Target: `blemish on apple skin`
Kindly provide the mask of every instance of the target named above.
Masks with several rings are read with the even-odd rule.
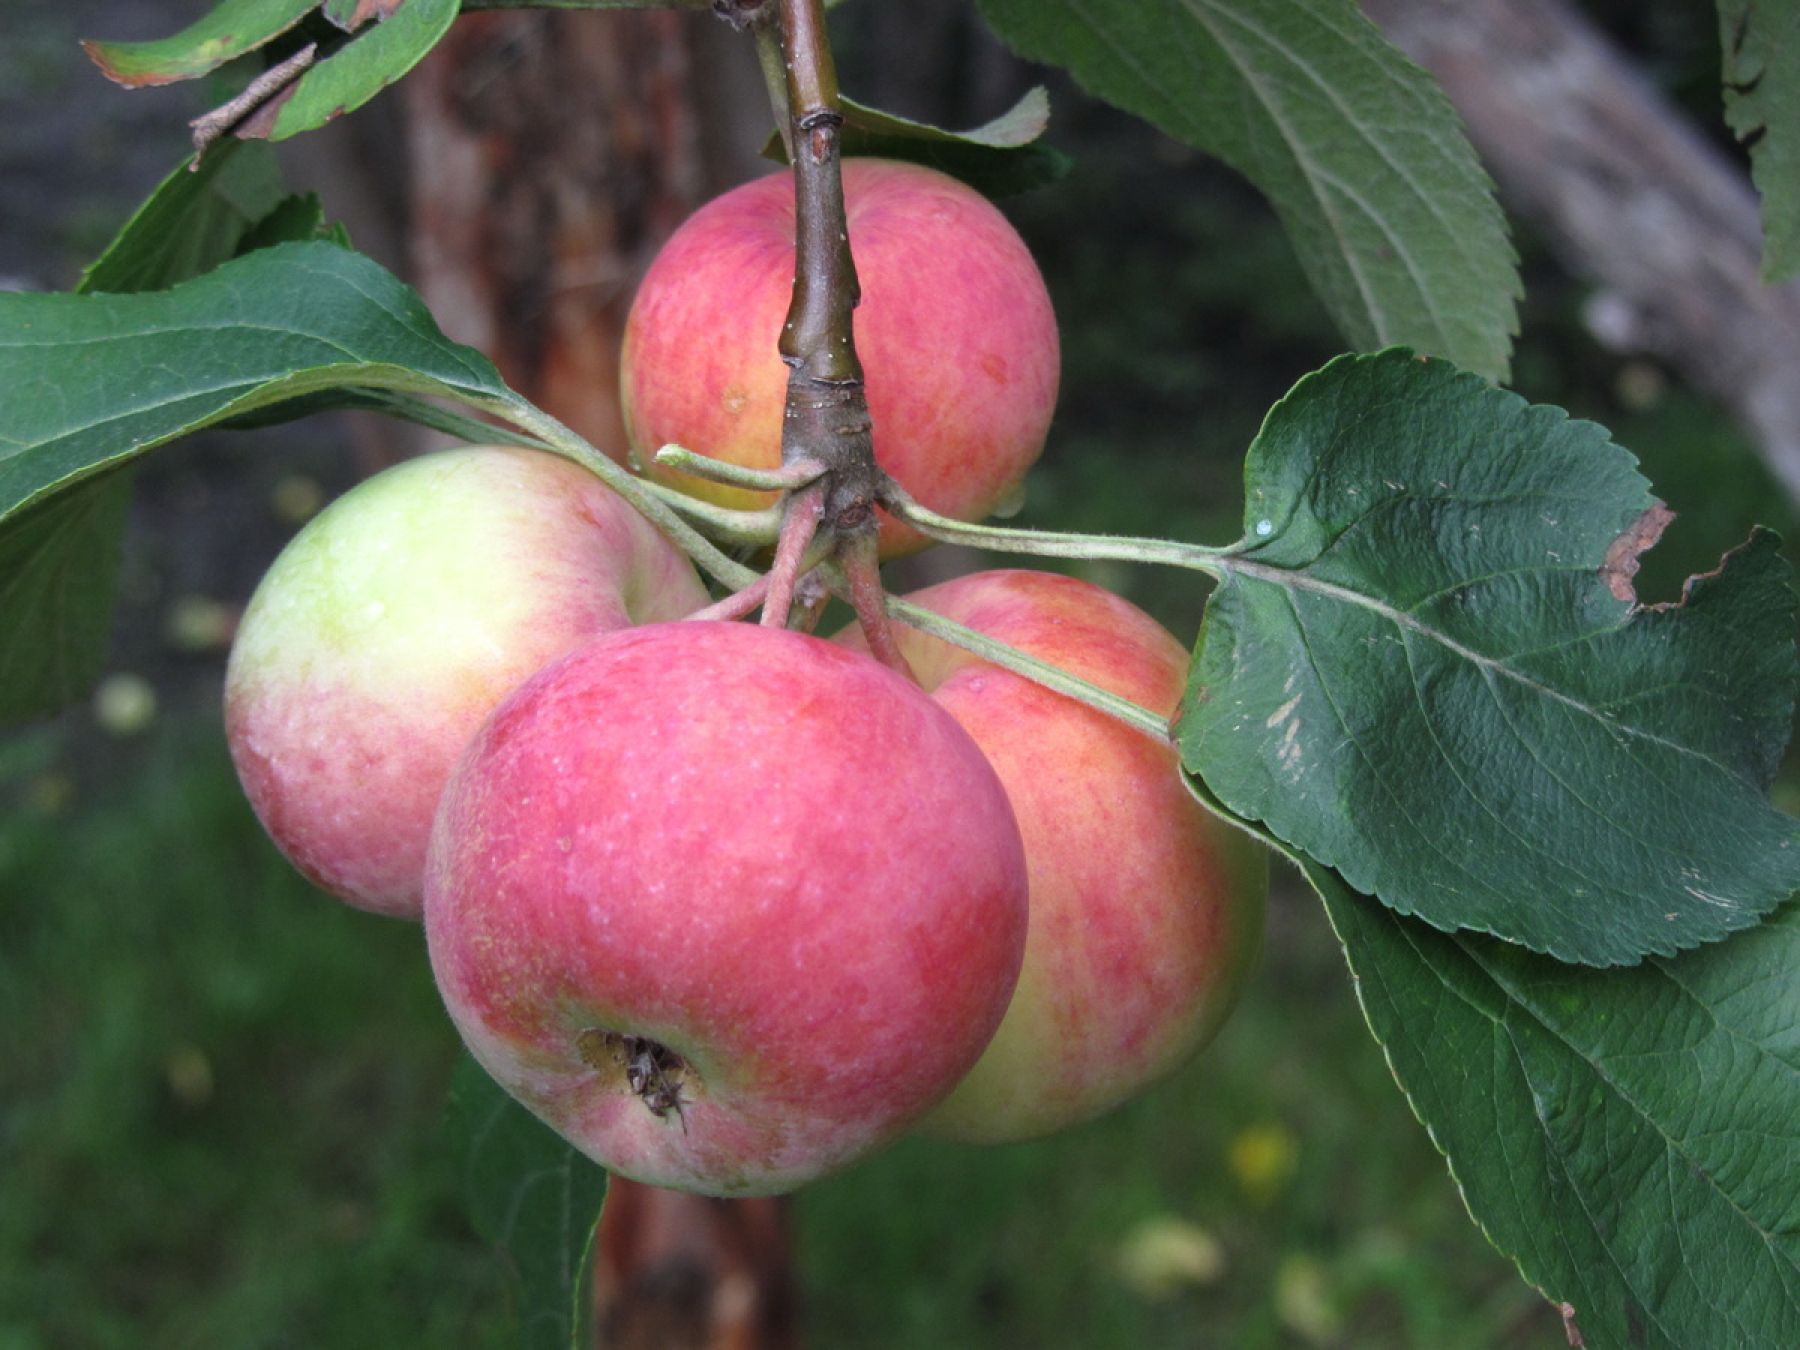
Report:
[[[726,387],[721,396],[721,405],[727,413],[734,414],[741,412],[748,402],[748,392],[740,385],[731,385]]]

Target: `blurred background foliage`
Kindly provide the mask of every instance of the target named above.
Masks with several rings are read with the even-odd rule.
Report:
[[[300,427],[250,442],[216,438],[155,457],[140,477],[113,672],[90,704],[0,741],[0,1347],[509,1345],[505,1281],[462,1214],[440,1121],[456,1040],[436,1001],[417,928],[356,914],[313,893],[267,845],[235,786],[216,720],[223,643],[254,578],[299,521],[368,467],[337,427]],[[1266,953],[1243,1006],[1210,1051],[1152,1094],[1101,1122],[1034,1145],[986,1151],[909,1142],[800,1196],[794,1210],[805,1338],[817,1346],[1504,1347],[1561,1345],[1558,1320],[1481,1239],[1363,1027],[1335,943],[1311,894],[1278,869]],[[1238,532],[1240,458],[1269,404],[1339,347],[1264,205],[1240,183],[1176,144],[1054,82],[1055,140],[1078,164],[1064,185],[1006,204],[1042,261],[1064,328],[1066,389],[1020,523],[1229,542]],[[0,272],[13,287],[64,287],[182,148],[183,91],[111,91],[78,59],[74,37],[164,32],[197,4],[7,3],[0,55]],[[1658,366],[1601,351],[1580,324],[1584,292],[1521,230],[1527,289],[1515,384],[1523,393],[1606,423],[1682,516],[1646,565],[1643,593],[1664,599],[1760,520],[1792,533],[1785,504],[1738,433]],[[861,5],[840,11],[846,88],[903,113],[974,123],[985,47],[967,11],[940,4],[918,34],[953,56],[936,92],[882,86],[900,60]],[[1718,124],[1711,8],[1678,0],[1590,5],[1699,120]],[[1205,598],[1195,577],[1107,567],[1087,570],[1191,639]]]

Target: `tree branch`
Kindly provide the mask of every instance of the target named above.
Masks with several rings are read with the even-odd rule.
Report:
[[[1589,328],[1609,347],[1656,355],[1721,404],[1751,434],[1766,465],[1797,506],[1800,494],[1800,283],[1768,288],[1759,283],[1761,238],[1756,197],[1745,172],[1707,141],[1595,27],[1563,0],[1363,0],[1363,8],[1403,50],[1430,70],[1449,94],[1512,207],[1541,223],[1566,265],[1602,286],[1589,308]]]
[[[829,535],[845,537],[876,530],[874,504],[885,479],[875,464],[862,368],[854,344],[853,312],[860,296],[849,239],[840,168],[841,111],[835,69],[825,31],[822,0],[781,0],[781,16],[796,191],[796,273],[793,299],[780,339],[780,353],[790,368],[782,443],[783,463],[809,459],[825,464],[827,489],[821,528]]]

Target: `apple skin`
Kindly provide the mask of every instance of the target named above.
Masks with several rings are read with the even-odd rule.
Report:
[[[933,170],[896,162],[852,158],[842,164],[847,217],[862,298],[854,319],[855,343],[864,368],[876,459],[911,495],[937,512],[977,520],[1009,501],[1042,448],[1055,404],[1060,366],[1057,327],[1042,277],[1018,233],[992,204],[966,185]],[[656,257],[637,292],[624,335],[622,388],[629,442],[645,471],[696,496],[733,508],[765,507],[770,495],[725,487],[657,466],[652,457],[667,442],[749,468],[778,467],[788,371],[777,351],[796,272],[793,175],[783,171],[739,187],[706,205],[681,226]],[[915,551],[930,541],[884,514],[880,525],[883,557]]]
[[[489,445],[456,449],[408,460],[365,481],[328,506],[287,545],[255,591],[234,640],[226,677],[225,720],[231,752],[246,794],[277,847],[312,881],[362,909],[416,919],[420,912],[425,851],[438,798],[460,753],[491,709],[526,676],[591,636],[630,624],[678,618],[707,603],[707,593],[687,559],[591,473],[550,453]]]
[[[1005,784],[1025,842],[1030,881],[1030,926],[1024,967],[1005,1021],[973,1071],[919,1129],[943,1139],[996,1144],[1039,1136],[1098,1115],[1134,1096],[1207,1043],[1230,1010],[1261,942],[1268,869],[1264,848],[1199,805],[1182,782],[1174,749],[1077,702],[919,631],[897,626],[898,641],[927,691],[969,731]],[[1132,604],[1088,582],[1046,573],[1012,570],[973,574],[917,592],[911,600],[1153,710],[1172,715],[1184,689],[1188,655],[1168,632]],[[839,640],[860,647],[860,635],[850,631]]]
[[[432,967],[448,1010],[474,1056],[510,1092],[589,1157],[634,1180],[719,1196],[779,1193],[852,1161],[899,1133],[944,1097],[979,1056],[1009,1002],[1026,938],[1026,882],[1022,846],[1003,788],[967,734],[916,687],[869,658],[812,637],[738,623],[703,621],[632,628],[588,643],[524,683],[485,723],[446,790],[433,834],[424,919]],[[595,1050],[607,1034],[648,1038],[681,1058],[680,1108],[658,1110],[627,1081],[623,1060]]]

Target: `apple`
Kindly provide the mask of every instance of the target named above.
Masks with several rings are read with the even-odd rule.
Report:
[[[367,480],[327,507],[287,545],[254,593],[233,644],[226,677],[225,720],[233,760],[254,810],[281,851],[314,882],[362,909],[416,918],[420,911],[424,860],[433,813],[454,763],[489,711],[525,677],[590,636],[634,623],[673,619],[706,604],[708,595],[687,559],[591,473],[553,454],[489,445],[451,450],[407,461]]]
[[[855,314],[855,341],[865,372],[876,459],[915,498],[936,511],[964,519],[979,519],[1011,499],[1044,445],[1060,378],[1057,328],[1044,282],[1024,243],[998,210],[968,186],[933,170],[897,162],[850,158],[842,166],[848,225],[863,300]],[[796,272],[793,174],[783,171],[739,187],[709,203],[683,224],[656,257],[636,294],[624,335],[622,388],[629,442],[644,470],[698,497],[733,507],[763,507],[770,496],[710,483],[654,464],[654,453],[668,442],[744,467],[778,467],[788,371],[777,350]],[[880,537],[884,557],[914,550],[930,541],[884,514]]]
[[[870,658],[806,635],[738,623],[699,621],[633,628],[594,639],[526,681],[486,721],[447,787],[432,834],[424,928],[439,992],[470,1050],[501,1085],[592,1159],[633,1180],[718,1196],[779,1193],[850,1162],[902,1131],[945,1096],[981,1054],[1010,1000],[1026,936],[1026,870],[1018,831],[1000,781],[965,731],[916,687]]]
[[[897,626],[895,635],[924,687],[972,735],[1004,782],[1024,839],[1030,882],[1030,926],[1023,972],[1004,1022],[973,1071],[922,1125],[921,1132],[952,1140],[994,1143],[1035,1137],[1090,1118],[1132,1097],[1198,1051],[1226,1017],[1260,944],[1268,869],[1262,847],[1197,804],[1182,781],[1174,748],[1071,699],[914,629]],[[1184,690],[1186,651],[1147,614],[1096,585],[1063,576],[1016,570],[974,574],[922,590],[911,600],[1155,711],[1172,715]],[[858,647],[861,635],[850,631],[839,640]]]

